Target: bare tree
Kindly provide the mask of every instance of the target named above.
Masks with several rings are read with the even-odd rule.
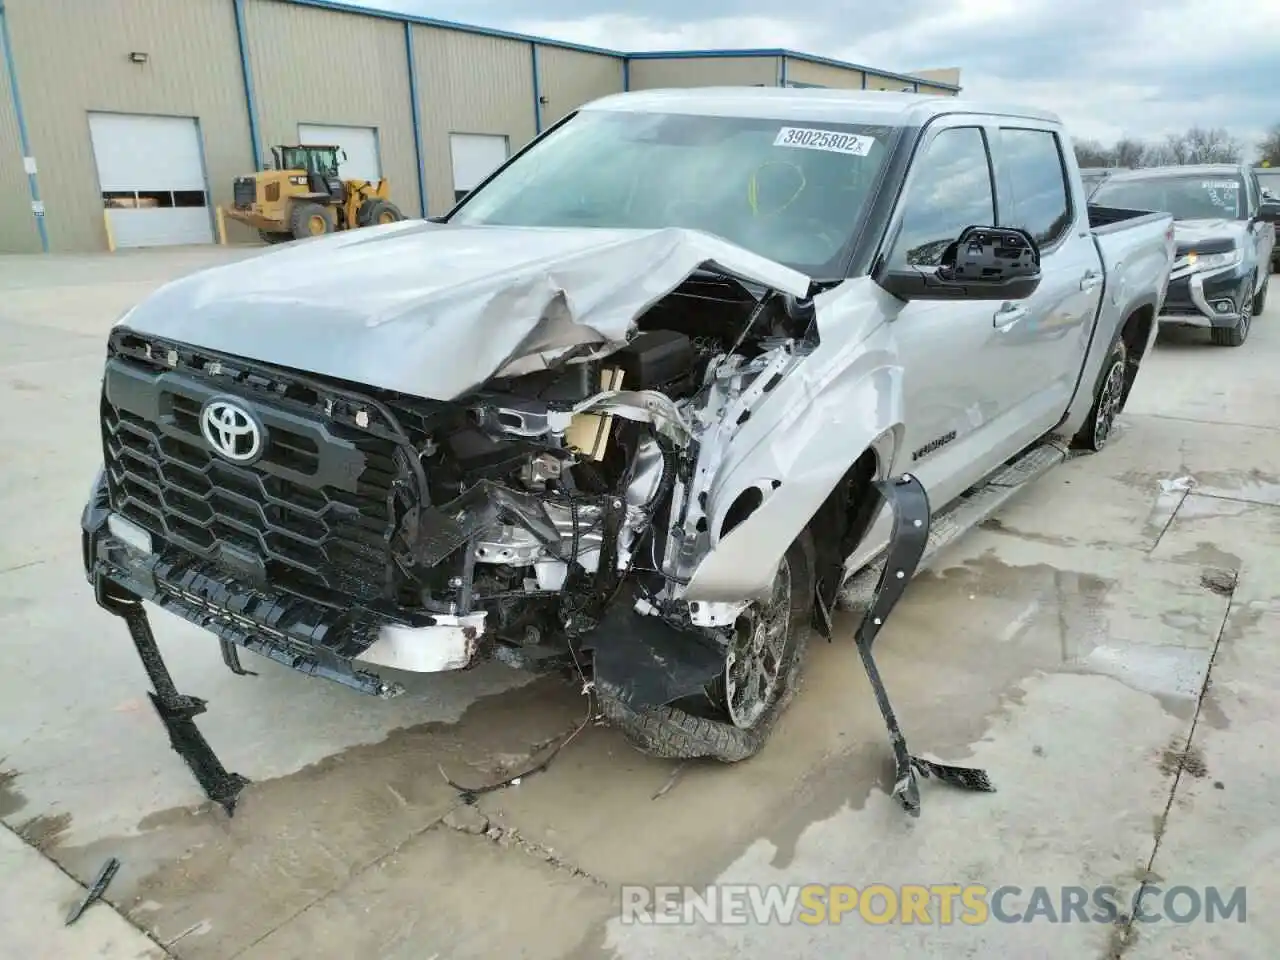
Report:
[[[1262,140],[1258,142],[1257,148],[1260,155],[1259,163],[1267,166],[1280,168],[1280,123],[1275,123],[1269,130]]]
[[[1148,144],[1141,140],[1130,137],[1124,137],[1117,141],[1112,150],[1116,166],[1133,169],[1141,167],[1148,149]]]
[[[1074,141],[1074,147],[1077,163],[1082,167],[1105,167],[1113,165],[1113,152],[1096,140],[1090,139]]]

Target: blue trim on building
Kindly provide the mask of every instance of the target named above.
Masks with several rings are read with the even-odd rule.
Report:
[[[247,112],[252,153],[255,165],[260,167],[263,162],[257,112],[249,54],[247,30],[244,15],[244,0],[233,0],[234,15]]]
[[[425,153],[421,126],[415,53],[413,39],[413,24],[407,20],[404,24],[412,127],[416,166],[416,172],[420,203],[420,214],[424,219],[428,214],[428,204],[425,175]]]
[[[618,51],[533,36],[514,32],[382,9],[375,9],[336,0],[285,0],[293,4],[402,22],[406,22],[473,34],[540,44],[565,49],[611,56],[622,56]]]
[[[784,88],[788,87],[787,70],[787,57],[785,54],[778,57],[779,71],[779,79],[778,86]]]
[[[538,48],[539,44],[535,42],[530,42],[534,109],[535,133],[541,134],[543,127],[543,120],[540,67]]]
[[[866,90],[867,88],[867,74],[864,70],[861,75],[861,89]]]
[[[31,149],[20,96],[16,67],[13,56],[13,47],[8,28],[6,14],[2,0],[0,0],[0,52],[6,64],[10,88],[10,97],[17,123],[21,151],[24,158],[33,156]],[[43,253],[49,253],[49,242],[44,216],[35,214],[35,205],[41,202],[37,174],[28,172],[27,177],[32,206],[31,212],[37,228]]]
[[[624,93],[630,91],[630,60],[623,57],[622,64],[622,89]]]

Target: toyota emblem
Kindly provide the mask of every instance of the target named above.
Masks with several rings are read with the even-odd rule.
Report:
[[[203,436],[215,452],[226,459],[234,462],[245,463],[254,459],[260,454],[263,444],[263,433],[255,418],[241,405],[231,400],[217,399],[208,403],[201,414],[201,425]]]

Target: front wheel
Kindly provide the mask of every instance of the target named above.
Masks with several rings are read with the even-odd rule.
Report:
[[[1087,420],[1073,439],[1071,445],[1075,449],[1097,452],[1105,446],[1113,431],[1115,421],[1122,406],[1126,381],[1127,349],[1123,339],[1118,339],[1105,361],[1095,393],[1095,399]]]
[[[703,694],[680,703],[638,711],[602,693],[601,704],[605,719],[621,730],[634,747],[649,755],[671,759],[713,758],[728,764],[748,759],[761,750],[795,693],[808,640],[814,589],[812,544],[807,532],[792,545],[778,567],[769,596],[752,604],[737,621],[722,673]]]
[[[1266,302],[1269,283],[1269,276],[1264,280],[1260,289],[1252,301],[1252,316],[1260,316],[1264,311]]]

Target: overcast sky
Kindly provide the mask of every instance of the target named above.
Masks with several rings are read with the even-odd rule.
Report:
[[[903,72],[934,67],[960,67],[965,95],[1011,99],[1059,112],[1076,136],[1113,140],[1125,134],[1151,138],[1196,124],[1227,127],[1251,147],[1263,130],[1280,119],[1280,3],[1268,0],[918,0],[899,6],[854,3],[850,0],[810,0],[789,4],[773,0],[537,0],[348,0],[372,6],[553,37],[616,49],[784,47]]]

